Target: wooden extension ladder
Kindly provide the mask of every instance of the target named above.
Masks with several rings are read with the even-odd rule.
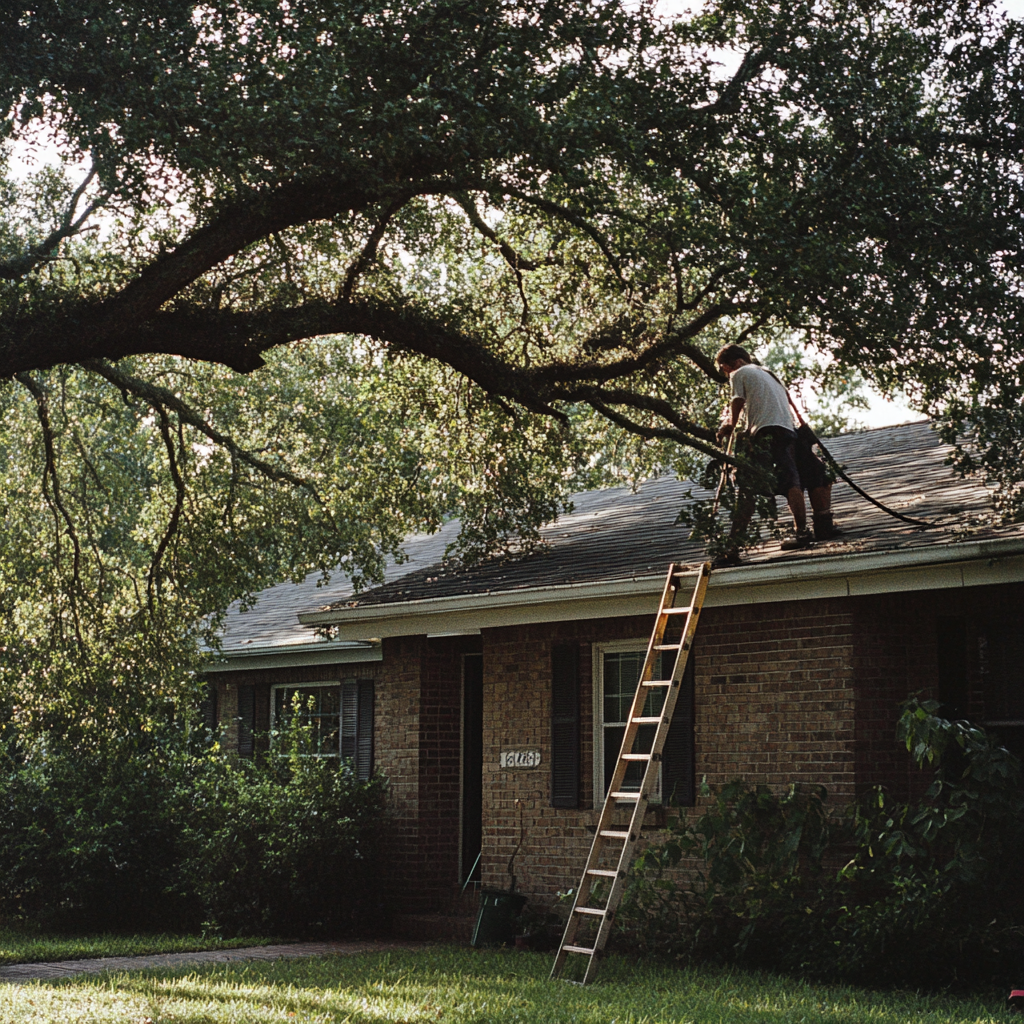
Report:
[[[552,979],[560,978],[570,953],[589,958],[581,984],[591,982],[611,931],[650,797],[656,786],[663,751],[707,589],[711,568],[706,562],[698,570],[691,601],[688,606],[676,606],[675,601],[685,579],[693,576],[693,571],[670,565],[658,613],[626,724],[624,736],[592,845],[551,974]],[[665,644],[665,632],[676,616],[686,616],[678,642]],[[649,751],[635,751],[643,727],[657,727]],[[635,764],[643,766],[642,780],[635,789],[626,785],[627,771]],[[663,652],[676,652],[671,673],[658,673],[668,678],[653,678],[657,666],[667,661]],[[595,933],[586,940],[579,939],[581,928]],[[628,826],[615,821],[625,812],[629,817]],[[655,711],[658,693],[664,697],[660,710]],[[589,906],[603,900],[603,906]]]

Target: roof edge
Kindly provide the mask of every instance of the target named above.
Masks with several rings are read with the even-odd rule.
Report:
[[[948,566],[1024,554],[1024,536],[968,541],[932,547],[819,556],[750,565],[715,571],[710,584],[709,601],[714,594],[714,604],[763,603],[781,599],[780,589],[880,574],[906,572],[933,566]],[[373,636],[402,635],[394,629],[403,618],[420,620],[459,613],[468,614],[542,605],[578,604],[644,596],[661,589],[664,573],[623,580],[523,588],[515,590],[469,594],[321,610],[298,614],[301,625],[355,627],[359,624],[388,623],[387,632],[374,631]],[[809,586],[806,598],[821,596],[821,586]],[[906,590],[916,589],[910,579]],[[953,585],[975,585],[973,581]]]
[[[204,674],[236,671],[248,668],[281,668],[379,661],[383,659],[380,645],[362,641],[348,641],[327,643],[319,641],[298,644],[254,646],[241,650],[224,651],[201,670]]]

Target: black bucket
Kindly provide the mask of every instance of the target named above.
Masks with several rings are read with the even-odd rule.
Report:
[[[483,889],[480,895],[480,905],[471,944],[475,948],[490,945],[510,945],[514,944],[517,919],[527,901],[526,896],[505,890]]]

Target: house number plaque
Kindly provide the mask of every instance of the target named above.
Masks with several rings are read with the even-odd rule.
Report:
[[[541,763],[541,751],[537,748],[515,748],[517,749],[501,750],[499,760],[499,768],[504,769],[530,769],[539,767]]]

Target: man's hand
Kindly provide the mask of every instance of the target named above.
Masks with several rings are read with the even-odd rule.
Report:
[[[728,437],[733,431],[733,427],[732,423],[726,422],[720,426],[717,432],[716,437],[719,442]]]

